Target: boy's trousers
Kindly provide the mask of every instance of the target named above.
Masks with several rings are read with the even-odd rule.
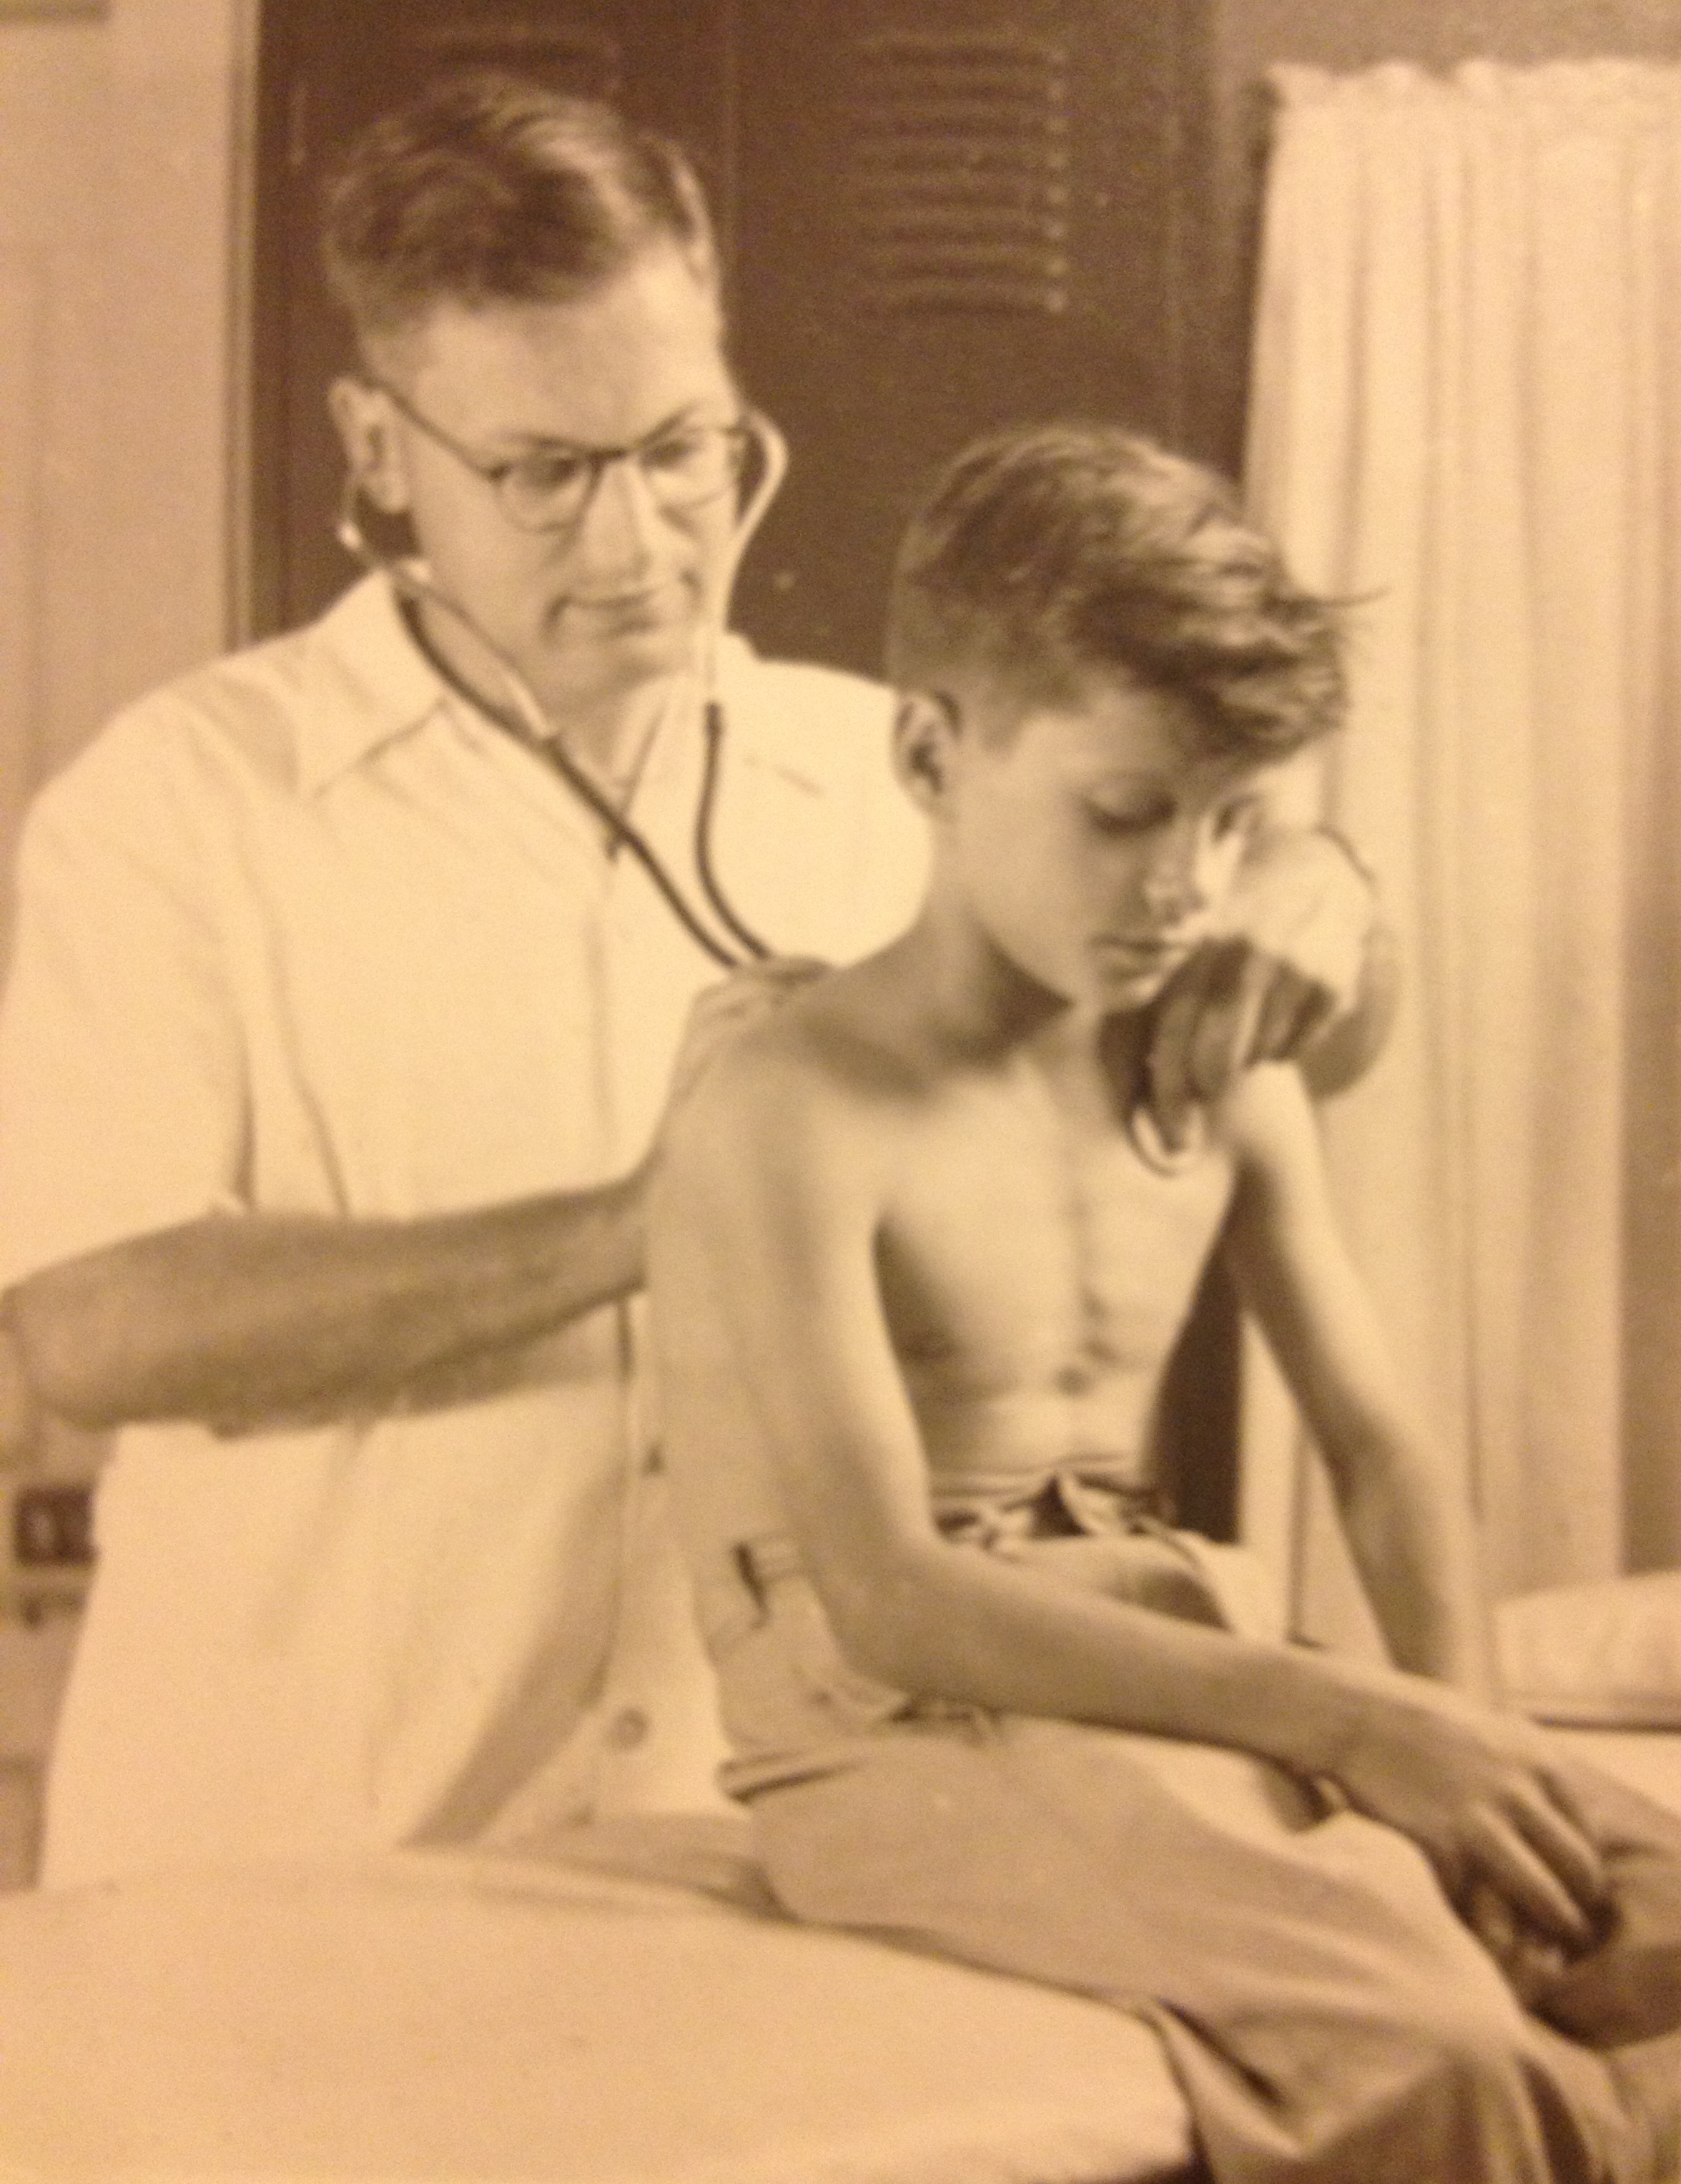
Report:
[[[896,1721],[812,1747],[749,1796],[772,1886],[793,1914],[1093,1996],[1147,2017],[1164,2040],[1216,2184],[1640,2184],[1677,2173],[1681,2036],[1598,2051],[1565,2036],[1520,2008],[1490,1958],[1450,1908],[1424,1856],[1400,1834],[1347,1810],[1325,1811],[1278,1769],[1239,1752],[1058,1722],[972,1715],[943,1721]],[[1643,1976],[1673,1979],[1681,1957],[1681,1825],[1606,1783],[1614,1875],[1627,1886]],[[1591,2017],[1600,1998],[1583,1986],[1572,2022]]]

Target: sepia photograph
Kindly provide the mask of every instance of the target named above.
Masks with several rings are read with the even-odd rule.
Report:
[[[0,2184],[1681,2184],[1681,0],[0,0]]]

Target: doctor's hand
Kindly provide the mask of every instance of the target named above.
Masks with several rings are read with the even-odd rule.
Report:
[[[661,1126],[681,1107],[721,1051],[747,1028],[762,1020],[790,995],[827,973],[832,967],[813,958],[772,957],[732,971],[721,981],[701,992],[692,1006],[674,1066]]]
[[[1399,961],[1394,936],[1381,922],[1373,883],[1339,837],[1322,828],[1268,830],[1250,848],[1222,915],[1220,933],[1198,950],[1170,981],[1155,1004],[1147,1076],[1149,1111],[1166,1146],[1176,1150],[1189,1141],[1197,1107],[1217,1100],[1244,1069],[1261,1061],[1295,1061],[1316,1098],[1341,1089],[1364,1072],[1387,1038],[1399,996]]]

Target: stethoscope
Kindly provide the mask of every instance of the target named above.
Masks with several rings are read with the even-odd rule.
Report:
[[[776,426],[760,412],[746,410],[743,419],[753,435],[763,467],[738,515],[716,596],[716,608],[700,636],[698,670],[704,756],[693,822],[693,851],[696,875],[711,920],[686,894],[661,855],[625,809],[615,805],[571,756],[544,714],[526,677],[488,636],[473,613],[436,584],[418,560],[381,553],[365,533],[359,515],[360,482],[353,470],[347,477],[334,526],[338,543],[368,571],[385,575],[409,602],[427,602],[465,627],[494,668],[512,701],[512,710],[496,705],[437,660],[440,671],[492,721],[552,767],[605,830],[608,842],[633,856],[682,929],[712,961],[726,972],[767,960],[775,952],[738,914],[718,879],[711,850],[726,719],[719,685],[718,653],[730,596],[740,562],[782,481],[788,465],[787,446]],[[1197,1129],[1184,1150],[1167,1145],[1145,1099],[1128,1102],[1124,1127],[1134,1150],[1148,1168],[1164,1177],[1175,1177],[1201,1156],[1203,1133]]]
[[[720,688],[719,653],[730,595],[742,558],[781,484],[788,466],[787,446],[776,426],[760,413],[748,410],[742,415],[759,454],[760,472],[736,518],[714,608],[699,637],[696,671],[701,697],[704,761],[693,822],[693,858],[709,916],[690,900],[659,852],[624,808],[615,805],[569,752],[543,712],[528,681],[468,609],[437,584],[417,559],[381,552],[367,537],[360,519],[361,484],[353,469],[347,476],[333,528],[338,542],[365,570],[384,575],[411,605],[425,602],[447,615],[467,632],[504,683],[512,710],[498,706],[434,659],[451,682],[492,721],[550,766],[604,829],[610,847],[621,849],[635,859],[682,929],[721,967],[729,971],[769,958],[774,950],[738,916],[716,876],[711,844],[727,721]]]

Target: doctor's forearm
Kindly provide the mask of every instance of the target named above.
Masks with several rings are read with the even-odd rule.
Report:
[[[209,1217],[101,1250],[31,1276],[7,1295],[5,1312],[31,1393],[42,1407],[83,1426],[104,1427],[145,1419],[192,1418],[231,1431],[284,1418],[325,1417],[387,1407],[430,1374],[529,1342],[641,1285],[643,1243],[640,1175],[584,1192],[530,1199],[484,1211],[387,1222],[262,1214]]]

